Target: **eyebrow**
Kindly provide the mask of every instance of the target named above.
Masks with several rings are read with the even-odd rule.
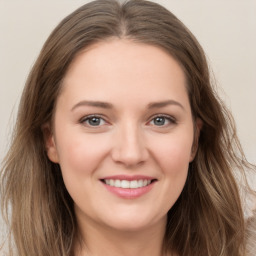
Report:
[[[169,105],[174,105],[178,106],[184,110],[185,109],[183,105],[180,103],[174,100],[168,100],[164,101],[158,102],[149,103],[148,106],[149,109],[156,108],[160,108],[165,107]]]
[[[85,106],[98,107],[98,108],[111,109],[113,108],[113,105],[110,103],[98,101],[91,101],[83,100],[74,105],[71,110],[72,111],[79,107]],[[182,104],[174,100],[165,100],[167,101],[153,102],[148,104],[147,106],[149,109],[156,108],[160,108],[165,107],[169,105],[174,105],[178,106],[184,110],[184,108]]]
[[[114,106],[110,103],[98,101],[89,101],[83,100],[85,101],[81,101],[74,105],[71,110],[72,111],[77,108],[83,106],[89,106],[108,109],[114,108],[112,107]]]

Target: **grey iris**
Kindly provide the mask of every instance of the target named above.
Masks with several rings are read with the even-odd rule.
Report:
[[[101,122],[100,118],[96,117],[91,117],[88,121],[91,126],[96,126],[100,125],[100,120]]]
[[[158,126],[161,126],[165,124],[165,117],[156,117],[154,120],[154,124]]]

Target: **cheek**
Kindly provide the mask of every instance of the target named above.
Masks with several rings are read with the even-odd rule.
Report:
[[[168,174],[175,176],[180,176],[181,172],[187,172],[191,156],[191,149],[193,141],[193,136],[185,135],[180,136],[173,134],[155,143],[154,147],[154,153],[156,160],[160,166],[163,171]]]
[[[65,136],[65,138],[58,138],[61,143],[57,145],[59,155],[61,170],[62,168],[63,175],[75,175],[79,178],[79,177],[93,173],[97,168],[106,155],[108,151],[108,141],[101,136],[93,134],[91,135],[79,134],[75,135],[74,133],[69,136]]]
[[[104,159],[106,155],[108,150],[107,146],[107,142],[102,140],[102,138],[96,139],[101,136],[85,136],[84,134],[76,135],[74,133],[64,137],[59,138],[60,144],[58,144],[59,161],[64,182],[67,189],[70,195],[74,201],[77,205],[83,205],[84,199],[90,193],[95,190],[96,186],[97,179],[95,179],[95,174],[97,177],[97,170],[99,166]]]
[[[182,137],[176,136],[168,138],[159,145],[158,143],[158,150],[155,151],[155,159],[160,167],[162,172],[163,183],[161,185],[162,187],[160,199],[161,197],[164,203],[163,209],[164,208],[166,213],[172,207],[180,195],[184,187],[187,178],[190,159],[192,143],[192,136],[180,136]]]
[[[189,131],[183,132],[174,132],[171,134],[156,136],[150,138],[151,143],[150,146],[151,150],[151,154],[154,159],[155,166],[159,167],[159,192],[156,199],[161,210],[161,214],[166,214],[172,207],[175,203],[179,197],[184,187],[185,183],[187,179],[188,170],[190,159],[191,149],[193,141],[193,132]]]

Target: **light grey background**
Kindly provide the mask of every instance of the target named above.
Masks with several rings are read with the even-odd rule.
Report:
[[[218,85],[220,94],[232,111],[236,121],[238,133],[246,155],[251,162],[256,163],[256,0],[217,0],[213,1],[199,0],[158,0],[157,2],[163,4],[185,23],[198,39],[205,50]],[[0,114],[1,118],[0,133],[0,162],[3,158],[7,149],[12,127],[16,116],[19,99],[27,76],[46,38],[59,21],[76,8],[89,1],[71,0],[46,0],[42,1],[32,0],[0,0]]]

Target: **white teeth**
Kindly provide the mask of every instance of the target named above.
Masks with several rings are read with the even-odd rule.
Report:
[[[134,180],[130,182],[130,188],[138,188],[138,181],[136,180]]]
[[[121,187],[121,181],[119,180],[115,180],[114,182],[114,186],[117,187]]]
[[[142,187],[143,185],[143,180],[139,180],[138,183],[138,187]]]
[[[150,184],[151,182],[151,180],[145,180],[139,179],[141,180],[134,180],[130,181],[126,180],[121,180],[105,179],[104,182],[108,185],[115,187],[126,188],[138,188],[146,186]]]
[[[122,180],[121,183],[120,187],[123,188],[130,188],[130,182],[126,180]]]

